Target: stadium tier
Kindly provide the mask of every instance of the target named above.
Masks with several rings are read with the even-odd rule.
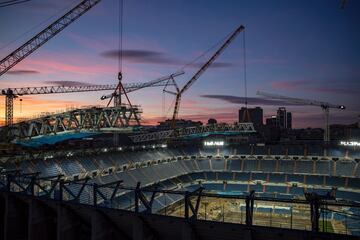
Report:
[[[162,147],[144,147],[136,150],[129,148],[116,151],[102,151],[98,154],[88,155],[78,155],[63,157],[50,157],[15,163],[8,163],[3,171],[16,169],[29,174],[39,172],[39,176],[44,178],[57,175],[63,175],[64,182],[61,188],[61,198],[73,202],[89,205],[96,205],[110,208],[144,212],[148,211],[146,204],[140,203],[137,208],[135,202],[134,188],[140,183],[144,198],[151,199],[151,208],[150,213],[183,215],[182,208],[184,196],[175,191],[186,192],[198,191],[201,187],[206,193],[211,193],[228,198],[246,198],[252,190],[256,197],[276,199],[283,201],[298,200],[304,200],[304,192],[312,192],[325,197],[332,189],[336,188],[336,199],[341,202],[352,203],[360,203],[360,172],[359,159],[346,156],[325,156],[304,154],[304,149],[298,146],[285,150],[283,146],[275,146],[271,149],[251,147],[243,147],[215,149],[201,148],[193,146],[172,148]],[[276,222],[277,216],[292,216],[296,218],[301,211],[302,207],[277,204],[270,205],[260,202],[253,208],[258,217],[257,224],[284,227],[284,223]],[[347,213],[340,212],[338,208],[325,216],[328,221],[334,221],[342,226],[335,232],[360,235],[360,231],[357,226],[360,222],[346,215],[355,212],[346,209]],[[209,218],[206,212],[206,204],[210,207],[212,216],[221,205],[240,210],[238,218],[229,214],[225,216],[233,222],[242,223],[246,220],[241,214],[246,202],[214,199],[214,204],[211,202],[205,204],[205,213],[198,213],[205,219]],[[311,226],[303,219],[306,223],[291,227],[310,230]],[[37,196],[47,196],[45,191],[38,189]],[[260,219],[267,219],[269,214],[275,219],[265,223]],[[121,181],[121,187],[114,191],[114,183]],[[154,189],[173,192],[160,192],[154,195]],[[53,198],[60,193],[54,191]],[[95,198],[95,190],[99,195]],[[94,186],[100,186],[96,191]],[[314,146],[311,151],[316,152]],[[51,188],[50,184],[44,188]]]

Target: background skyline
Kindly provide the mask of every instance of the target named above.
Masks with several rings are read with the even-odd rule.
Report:
[[[264,107],[265,116],[273,115],[279,106],[269,104],[256,98],[256,91],[260,90],[295,97],[326,101],[347,106],[345,111],[332,110],[330,123],[355,123],[360,113],[359,97],[360,83],[360,45],[359,17],[360,1],[349,1],[344,10],[340,10],[340,1],[272,1],[194,1],[130,1],[124,0],[123,46],[124,50],[124,82],[143,82],[173,73],[223,38],[241,24],[246,28],[247,73],[249,105]],[[112,84],[117,82],[118,0],[104,0],[0,78],[0,88],[55,85],[61,82],[89,84]],[[216,61],[216,65],[206,71],[182,98],[179,117],[205,121],[209,118],[215,118],[221,121],[233,122],[238,120],[238,109],[244,106],[243,47],[243,36],[241,33]],[[0,57],[4,57],[79,2],[74,0],[56,1],[33,0],[22,4],[0,9]],[[21,113],[19,101],[15,101],[15,117],[23,117],[46,111],[50,112],[72,106],[106,104],[98,99],[107,92],[89,92],[85,93],[43,95],[23,97]],[[150,88],[129,94],[132,102],[142,106],[145,123],[155,123],[163,119],[163,112],[171,116],[172,111],[167,111],[174,97],[167,94],[165,108],[163,104],[162,88]],[[322,127],[323,115],[319,107],[286,106],[293,114],[293,127]],[[192,76],[200,65],[196,64],[186,69],[186,74],[176,79],[180,87]],[[0,120],[4,115],[4,101],[0,105]],[[206,62],[208,54],[198,63]]]

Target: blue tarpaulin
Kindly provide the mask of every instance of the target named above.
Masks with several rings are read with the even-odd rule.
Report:
[[[19,140],[15,141],[15,143],[23,146],[35,148],[44,145],[50,145],[67,140],[74,139],[79,139],[97,135],[99,135],[99,133],[82,132],[80,133],[64,133],[56,135],[46,135],[39,137],[34,138],[25,140]]]

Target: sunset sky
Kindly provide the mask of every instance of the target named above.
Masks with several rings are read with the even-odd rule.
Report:
[[[124,82],[139,82],[148,81],[175,72],[221,40],[240,25],[245,25],[249,105],[264,107],[265,116],[271,116],[279,106],[257,99],[256,90],[301,98],[306,98],[346,105],[346,111],[332,110],[330,123],[355,123],[360,113],[359,95],[360,89],[360,1],[348,0],[345,9],[340,9],[340,0],[296,1],[280,0],[274,1],[246,0],[242,1],[234,0],[219,1],[215,0],[124,0],[124,30],[123,34],[124,62],[123,76]],[[0,88],[56,85],[64,81],[82,84],[116,84],[118,68],[116,55],[118,43],[118,0],[102,0],[100,3],[7,73],[0,77]],[[238,109],[244,105],[243,32],[216,61],[183,96],[180,113],[181,118],[206,121],[210,117],[221,121],[232,122],[238,120]],[[81,1],[79,0],[32,0],[22,4],[0,8],[0,58],[3,58]],[[99,99],[110,91],[82,93],[43,95],[22,97],[22,112],[19,100],[15,101],[15,118],[26,117],[43,112],[51,112],[78,106],[107,104]],[[162,88],[150,88],[129,94],[133,103],[142,105],[144,122],[148,124],[162,120],[165,112],[169,118],[172,110],[173,95],[166,95],[164,107]],[[293,114],[293,127],[318,127],[323,125],[323,116],[319,107],[286,106]],[[196,63],[186,68],[186,74],[176,79],[181,87],[209,57],[208,53]],[[4,100],[2,97],[0,108],[0,120],[4,120]]]

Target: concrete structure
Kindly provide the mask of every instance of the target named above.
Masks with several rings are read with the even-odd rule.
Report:
[[[245,122],[252,122],[254,125],[254,127],[258,127],[263,125],[263,110],[261,107],[249,108],[242,107],[239,111],[239,121],[240,123]]]
[[[286,114],[287,118],[287,129],[292,129],[292,113],[291,112],[287,112],[287,116]]]
[[[72,202],[59,201],[8,192],[0,192],[0,239],[8,240],[17,239],[27,239],[44,240],[48,239],[69,240],[91,239],[96,240],[119,239],[132,239],[136,240],[149,239],[164,239],[183,240],[202,239],[215,240],[219,239],[254,240],[264,239],[269,240],[292,239],[296,240],[311,239],[337,239],[344,238],[344,235],[288,229],[237,224],[191,219],[143,213],[135,213],[130,211],[85,205]],[[345,239],[359,239],[354,236],[347,235]]]
[[[277,125],[277,117],[275,115],[271,116],[272,117],[266,119],[266,126],[269,127],[276,127]]]
[[[279,107],[279,109],[277,111],[277,126],[282,129],[288,128],[287,127],[287,115],[286,108],[284,107]]]

